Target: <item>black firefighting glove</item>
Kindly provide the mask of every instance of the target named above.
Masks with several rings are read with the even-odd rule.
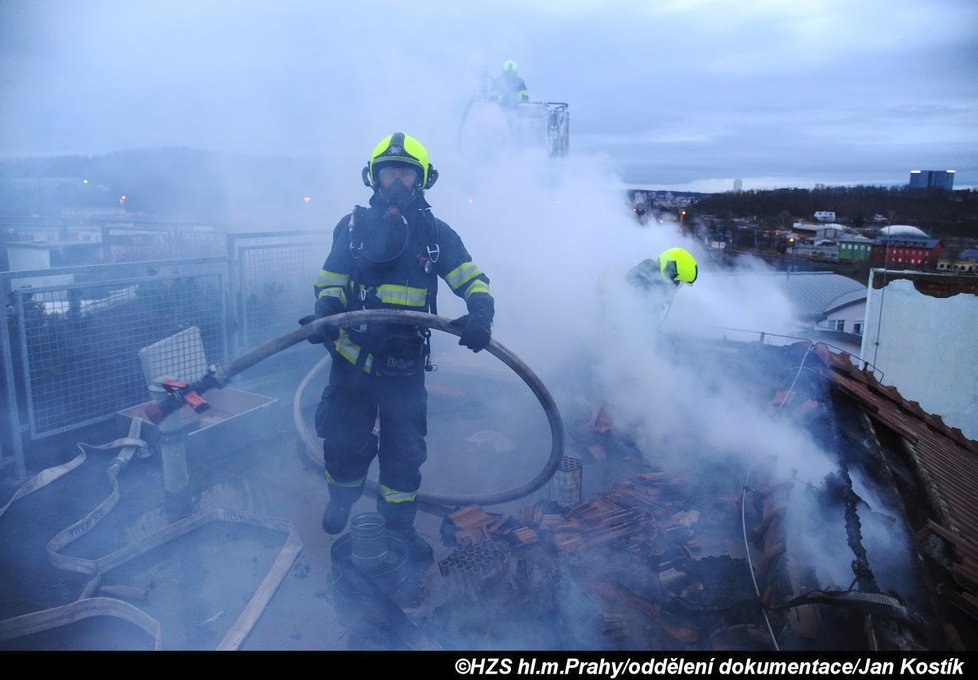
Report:
[[[300,325],[305,325],[320,318],[340,313],[344,311],[342,302],[336,298],[328,296],[323,296],[317,301],[314,314],[305,316],[298,320]],[[339,329],[327,326],[322,326],[318,332],[311,334],[307,339],[311,344],[325,344],[329,345],[339,337]]]
[[[487,295],[478,294],[472,297],[468,305],[469,313],[452,321],[451,324],[461,328],[462,333],[458,344],[466,347],[477,353],[489,345],[491,338],[491,327],[494,314],[494,306],[493,299]]]

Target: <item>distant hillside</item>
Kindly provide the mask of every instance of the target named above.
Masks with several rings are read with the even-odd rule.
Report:
[[[783,189],[759,191],[729,192],[705,195],[696,202],[694,210],[697,215],[713,215],[723,218],[748,217],[756,220],[763,226],[783,226],[786,221],[804,218],[811,219],[816,211],[830,211],[835,213],[839,222],[845,222],[856,228],[870,224],[874,216],[880,215],[892,224],[908,224],[918,226],[938,238],[957,237],[978,239],[978,190],[949,191],[857,186],[853,187],[832,187],[821,189]]]
[[[177,216],[211,222],[226,222],[240,205],[287,206],[301,204],[303,193],[324,185],[323,158],[250,157],[191,149],[156,149],[120,152],[97,156],[71,156],[0,159],[0,217],[57,217],[65,209],[119,207],[121,199],[126,210],[151,215]]]

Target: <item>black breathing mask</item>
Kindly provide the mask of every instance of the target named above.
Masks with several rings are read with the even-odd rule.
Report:
[[[378,184],[376,191],[378,197],[385,208],[389,211],[393,208],[396,212],[404,212],[415,200],[417,193],[416,187],[407,188],[400,180],[395,180],[386,188],[382,187]]]

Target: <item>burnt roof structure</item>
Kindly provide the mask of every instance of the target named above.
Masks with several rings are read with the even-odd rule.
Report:
[[[917,402],[904,399],[897,389],[881,384],[872,372],[858,369],[847,357],[820,347],[815,350],[828,369],[833,384],[860,404],[866,414],[908,509],[907,516],[932,570],[934,593],[965,615],[973,626],[978,618],[978,502],[974,496],[978,485],[978,443],[965,437],[959,429],[947,425],[940,417],[925,412]]]

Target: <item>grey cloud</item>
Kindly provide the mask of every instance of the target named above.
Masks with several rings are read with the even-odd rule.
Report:
[[[447,145],[482,71],[494,72],[505,58],[517,59],[534,100],[570,102],[573,152],[609,154],[622,168],[659,167],[673,173],[654,172],[647,182],[742,175],[746,166],[763,175],[809,176],[810,167],[820,168],[810,181],[836,182],[852,176],[880,177],[893,184],[905,181],[909,159],[924,156],[942,167],[956,167],[958,186],[978,185],[972,115],[978,104],[975,51],[978,9],[965,1],[826,3],[810,6],[719,1],[530,3],[362,2],[343,7],[314,2],[64,2],[9,0],[0,6],[0,153],[93,153],[137,147],[182,146],[277,154],[358,155],[389,127],[406,127]]]

